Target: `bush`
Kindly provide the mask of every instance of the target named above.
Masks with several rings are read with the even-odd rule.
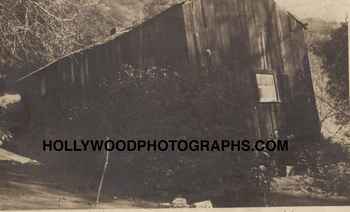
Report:
[[[232,139],[255,138],[249,130],[247,117],[250,117],[252,99],[245,93],[237,93],[235,86],[239,86],[239,80],[233,78],[229,71],[222,69],[208,75],[201,76],[199,80],[194,80],[175,71],[170,67],[152,67],[145,69],[138,69],[126,64],[120,72],[113,73],[97,82],[98,88],[90,91],[91,98],[85,104],[65,102],[62,111],[50,113],[50,119],[59,121],[42,124],[38,121],[36,132],[46,132],[46,134],[35,134],[36,140],[41,137],[93,138],[136,139],[221,139],[228,138]],[[249,195],[238,195],[242,192],[255,194],[258,189],[255,182],[256,176],[252,170],[257,166],[254,153],[206,153],[176,152],[158,153],[140,152],[138,153],[112,153],[110,164],[106,177],[107,187],[114,192],[122,190],[132,192],[133,196],[137,195],[168,196],[172,198],[176,195],[197,196],[206,192],[215,191],[215,195],[222,195],[226,192],[234,192],[236,201],[246,202]],[[53,159],[52,154],[45,159],[50,163],[56,163],[55,168],[59,167],[59,163],[63,164],[71,171],[88,176],[88,171],[97,178],[103,163],[103,153],[61,154]],[[42,125],[45,129],[39,130]]]
[[[298,159],[299,167],[304,167],[310,170],[309,174],[316,179],[316,184],[323,190],[330,193],[335,193],[343,195],[349,195],[350,188],[348,183],[350,179],[350,164],[344,161],[349,161],[349,154],[345,148],[340,144],[333,143],[332,139],[327,139],[323,138],[320,142],[313,142],[307,143],[301,147],[302,151],[299,151],[298,156],[297,154]]]
[[[325,165],[321,169],[316,182],[324,191],[335,194],[340,195],[346,196],[350,196],[350,184],[349,186],[350,178],[350,163],[340,162],[342,163],[337,163],[333,164]]]
[[[12,140],[13,135],[12,137],[12,133],[5,129],[1,128],[0,129],[0,146],[1,146],[6,142],[10,141],[11,138]]]
[[[21,123],[16,114],[18,111],[20,107],[21,96],[17,94],[2,94],[4,95],[0,95],[0,146],[5,143],[10,141],[13,137],[14,129]]]

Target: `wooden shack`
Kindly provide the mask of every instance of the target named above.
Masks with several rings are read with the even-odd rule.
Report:
[[[42,114],[42,108],[56,108],[63,102],[70,98],[82,97],[88,98],[90,89],[94,89],[95,82],[109,72],[121,69],[123,65],[130,64],[140,68],[154,66],[170,66],[193,77],[219,70],[223,67],[230,69],[242,88],[236,92],[242,92],[255,102],[251,110],[252,116],[246,119],[251,119],[250,126],[254,131],[256,137],[263,138],[271,137],[275,129],[288,128],[294,135],[301,136],[319,135],[320,131],[318,115],[316,107],[308,57],[308,51],[304,39],[305,25],[288,12],[279,8],[273,0],[189,0],[173,6],[159,15],[148,20],[121,33],[114,35],[104,42],[94,45],[61,58],[19,79],[18,83],[22,89],[22,94],[28,101],[28,108],[35,119],[44,118]]]

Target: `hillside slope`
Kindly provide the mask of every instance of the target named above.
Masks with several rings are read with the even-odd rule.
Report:
[[[350,132],[349,133],[350,126],[346,126],[339,124],[334,116],[337,112],[337,104],[333,98],[327,93],[327,84],[329,80],[327,75],[327,71],[323,68],[322,59],[318,56],[312,51],[312,46],[317,44],[318,42],[330,39],[330,34],[332,30],[340,26],[340,24],[335,22],[329,22],[319,19],[311,18],[313,19],[308,19],[302,21],[308,24],[308,29],[306,32],[306,41],[309,47],[309,56],[312,73],[313,82],[316,98],[317,105],[321,122],[322,132],[325,137],[332,138],[333,141],[347,145],[350,145],[349,141],[350,139],[348,136]]]

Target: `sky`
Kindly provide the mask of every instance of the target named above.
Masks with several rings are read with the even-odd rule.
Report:
[[[308,18],[321,18],[328,21],[344,21],[347,13],[349,14],[349,21],[350,19],[350,0],[275,0],[280,6],[286,9],[301,19]]]

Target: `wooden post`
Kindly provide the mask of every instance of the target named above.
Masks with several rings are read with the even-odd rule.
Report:
[[[96,202],[96,206],[98,206],[100,202],[101,194],[104,180],[106,171],[107,171],[107,169],[109,162],[109,156],[110,152],[106,150],[106,154],[105,161],[103,169],[100,180],[99,181],[99,185],[97,195]]]

